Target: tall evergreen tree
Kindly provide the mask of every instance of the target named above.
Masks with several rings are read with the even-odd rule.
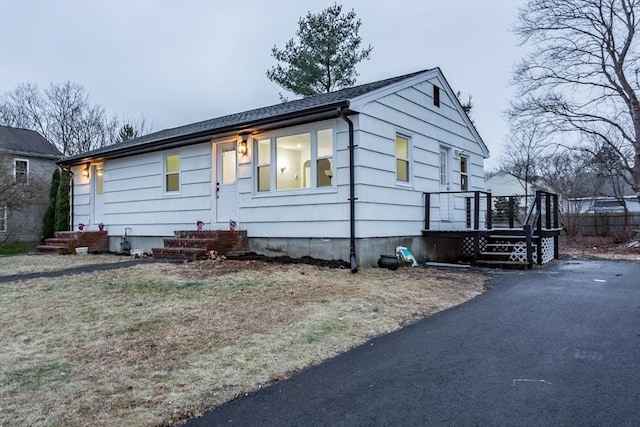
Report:
[[[297,40],[290,39],[282,50],[273,46],[272,56],[280,63],[267,71],[267,77],[288,91],[303,97],[315,95],[354,85],[358,74],[355,67],[360,62],[369,58],[372,46],[361,48],[362,40],[358,34],[361,23],[353,10],[343,15],[341,5],[334,4],[318,14],[308,13],[306,17],[299,20],[299,28],[296,33]]]
[[[48,238],[54,237],[55,233],[56,213],[56,203],[59,185],[60,183],[60,173],[57,168],[53,173],[50,189],[49,196],[49,204],[47,210],[43,219],[43,234],[45,239]]]
[[[55,231],[68,231],[70,221],[69,184],[71,176],[69,172],[64,170],[60,175],[60,179],[57,192],[55,214]]]

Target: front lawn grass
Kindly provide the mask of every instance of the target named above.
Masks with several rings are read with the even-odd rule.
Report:
[[[304,265],[276,265],[253,261],[203,261],[185,264],[139,264],[130,268],[53,278],[13,282],[0,285],[0,413],[0,425],[62,426],[97,425],[129,425],[148,426],[173,424],[198,415],[237,396],[252,391],[362,343],[375,336],[393,331],[422,317],[462,303],[482,292],[485,276],[468,272],[446,272],[422,268],[393,271],[365,268],[355,275],[349,271]],[[41,263],[54,258],[37,257]]]

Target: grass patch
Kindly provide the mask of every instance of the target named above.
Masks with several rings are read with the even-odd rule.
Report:
[[[16,388],[21,391],[30,392],[35,390],[45,384],[54,385],[66,379],[71,370],[71,365],[64,361],[60,361],[52,364],[40,365],[28,368],[9,371],[4,375],[4,382],[3,387],[12,388]]]
[[[24,254],[35,251],[37,244],[29,242],[20,242],[10,243],[4,242],[0,244],[0,255],[5,255]]]
[[[0,289],[0,414],[0,425],[64,426],[89,425],[127,425],[150,426],[170,424],[198,415],[231,399],[345,351],[373,337],[397,329],[420,318],[468,300],[482,292],[485,277],[471,272],[443,272],[425,269],[380,270],[363,268],[355,275],[348,270],[328,269],[305,265],[276,265],[253,261],[230,261],[220,262],[206,261],[183,264],[140,264],[127,268],[70,276],[5,283]],[[42,263],[60,258],[36,258]]]

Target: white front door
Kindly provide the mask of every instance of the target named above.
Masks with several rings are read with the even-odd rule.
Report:
[[[230,143],[220,143],[215,145],[216,161],[215,160],[216,172],[216,186],[215,190],[216,194],[216,199],[215,203],[216,211],[216,221],[218,224],[227,223],[231,220],[237,221],[238,196],[237,195],[237,159],[236,142]]]
[[[93,225],[97,225],[103,222],[103,210],[104,176],[103,164],[97,164],[92,166],[92,187],[93,217],[92,221]]]

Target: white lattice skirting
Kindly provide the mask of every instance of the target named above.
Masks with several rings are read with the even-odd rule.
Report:
[[[554,237],[546,237],[542,239],[542,263],[544,264],[549,262],[554,259],[555,255],[554,250]]]

